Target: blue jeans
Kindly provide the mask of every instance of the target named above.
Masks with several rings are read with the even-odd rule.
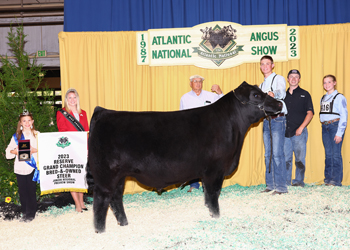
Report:
[[[265,158],[266,172],[265,176],[266,182],[266,189],[270,190],[274,190],[283,193],[287,193],[288,191],[286,183],[286,164],[284,154],[284,145],[285,135],[286,121],[286,117],[282,116],[271,120],[272,146],[272,152],[273,154],[271,162],[271,170],[269,174],[269,166],[271,150],[271,141],[269,125],[269,121],[265,119],[263,123],[263,135],[265,150]]]
[[[325,177],[324,182],[327,184],[332,184],[338,186],[342,186],[341,182],[343,178],[343,165],[341,151],[343,140],[340,143],[336,144],[334,140],[338,127],[339,121],[333,123],[325,125],[326,124],[322,124],[322,137],[323,143],[325,150],[326,159],[325,160]],[[344,139],[344,134],[342,138]]]
[[[189,182],[190,186],[191,187],[195,187],[193,188],[199,189],[200,185],[199,183],[200,179],[196,179],[194,180],[193,180]]]
[[[286,162],[287,178],[287,185],[291,185],[292,171],[293,163],[292,165],[293,159],[293,153],[294,151],[296,169],[295,170],[295,178],[292,182],[292,184],[298,184],[302,186],[306,185],[304,184],[305,169],[306,146],[308,136],[308,131],[305,127],[302,134],[298,136],[295,135],[289,138],[285,137],[284,150],[285,158]]]

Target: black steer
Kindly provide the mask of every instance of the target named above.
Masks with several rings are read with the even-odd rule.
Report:
[[[89,149],[87,175],[89,186],[94,182],[94,194],[93,204],[95,232],[103,232],[105,228],[106,216],[109,204],[119,224],[123,226],[128,224],[122,201],[125,182],[125,177],[130,176],[135,178],[141,183],[159,190],[172,184],[183,183],[200,177],[204,187],[205,203],[208,207],[211,215],[216,218],[220,216],[218,200],[224,177],[231,174],[238,166],[242,146],[245,134],[251,124],[259,121],[262,117],[280,112],[282,108],[282,104],[264,93],[256,86],[243,82],[239,87],[224,96],[216,102],[207,106],[188,110],[169,112],[128,112],[108,110],[96,106],[90,125]]]

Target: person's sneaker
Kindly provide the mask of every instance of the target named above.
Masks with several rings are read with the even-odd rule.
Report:
[[[281,192],[275,191],[270,195],[280,195],[284,193]]]
[[[260,192],[261,193],[267,193],[272,191],[273,190],[266,189]]]
[[[298,183],[293,183],[292,186],[297,186],[304,187],[302,184]]]

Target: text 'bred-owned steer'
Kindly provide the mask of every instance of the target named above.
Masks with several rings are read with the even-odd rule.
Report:
[[[96,106],[90,125],[89,150],[87,172],[87,179],[90,189],[93,185],[93,202],[94,224],[96,232],[103,232],[105,228],[107,210],[110,206],[120,225],[124,226],[128,224],[123,205],[123,193],[126,176],[135,177],[142,184],[159,190],[170,185],[189,181],[200,178],[204,186],[205,205],[209,208],[211,216],[218,218],[220,214],[218,200],[224,177],[231,174],[237,167],[245,134],[252,123],[256,123],[264,116],[279,113],[282,108],[282,103],[265,94],[256,86],[243,82],[237,89],[228,93],[216,102],[207,106],[188,110],[169,112],[131,112],[107,110]]]

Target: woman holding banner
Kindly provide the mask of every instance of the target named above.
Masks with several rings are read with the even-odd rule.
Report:
[[[75,89],[68,89],[65,96],[64,108],[56,112],[56,116],[57,120],[57,125],[59,132],[72,131],[72,132],[77,131],[87,131],[89,130],[86,112],[80,108],[79,95]],[[83,192],[76,192],[70,191],[75,203],[75,207],[77,212],[82,212],[82,210],[87,210],[83,201]]]
[[[9,159],[16,157],[14,164],[14,172],[16,175],[18,186],[19,196],[21,204],[22,216],[21,221],[28,222],[32,221],[35,217],[37,208],[36,191],[36,182],[39,182],[39,173],[36,166],[37,154],[37,141],[36,136],[39,131],[35,131],[34,124],[34,120],[32,114],[25,110],[20,114],[16,132],[12,137],[10,142],[6,149],[6,158]]]

